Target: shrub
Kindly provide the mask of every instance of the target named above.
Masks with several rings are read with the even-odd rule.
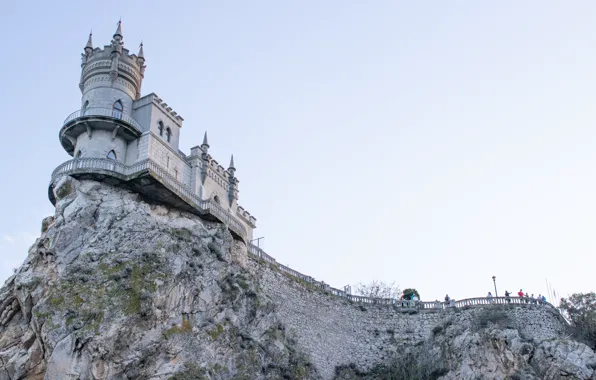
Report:
[[[571,323],[571,331],[575,338],[585,343],[596,350],[596,293],[592,292],[590,293],[576,293],[567,298],[562,298],[560,306],[567,318]]]

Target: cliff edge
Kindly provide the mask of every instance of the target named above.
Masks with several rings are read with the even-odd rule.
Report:
[[[57,182],[54,190],[57,201],[55,216],[43,220],[42,232],[21,268],[0,288],[0,380],[33,379],[218,379],[225,380],[296,379],[385,379],[418,378],[467,379],[596,379],[596,355],[584,344],[567,339],[564,322],[553,310],[537,307],[489,307],[438,312],[403,312],[388,306],[362,306],[312,288],[270,265],[248,257],[245,244],[233,238],[224,225],[153,203],[135,193],[96,181],[78,181],[66,176]]]

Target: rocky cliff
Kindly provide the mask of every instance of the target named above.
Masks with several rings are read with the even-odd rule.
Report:
[[[21,268],[0,289],[0,379],[247,379],[399,379],[403,378],[486,379],[512,378],[543,379],[595,379],[596,356],[586,345],[566,339],[564,322],[551,310],[535,307],[490,308],[431,313],[405,313],[391,308],[356,305],[313,288],[276,270],[274,266],[249,258],[244,243],[234,240],[224,226],[143,199],[140,195],[102,183],[63,178],[55,185],[56,215],[43,221],[42,232]]]

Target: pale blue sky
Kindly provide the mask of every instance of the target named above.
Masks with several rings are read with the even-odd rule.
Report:
[[[330,0],[212,1],[115,1],[11,2],[3,5],[1,72],[4,78],[0,105],[4,121],[5,145],[0,152],[3,210],[0,220],[0,280],[25,259],[27,247],[39,233],[41,218],[54,212],[46,193],[51,170],[70,157],[62,150],[57,137],[64,118],[79,107],[80,55],[92,27],[95,46],[108,44],[121,16],[125,46],[135,52],[143,39],[147,64],[143,93],[155,92],[185,118],[181,147],[185,151],[198,144],[207,129],[213,155],[225,165],[233,152],[240,181],[240,203],[258,218],[257,237],[264,236],[262,247],[282,263],[336,287],[377,279],[417,288],[425,300],[443,299],[445,292],[456,298],[483,296],[493,289],[492,276],[497,275],[498,292],[523,290],[544,294],[546,277],[560,294],[594,290],[594,252],[596,248],[596,74],[596,3],[589,1],[430,2]]]

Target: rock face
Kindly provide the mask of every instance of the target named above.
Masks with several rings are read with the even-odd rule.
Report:
[[[30,250],[25,263],[0,291],[0,379],[225,379],[236,380],[283,379],[414,379],[413,375],[424,373],[427,378],[462,379],[572,379],[595,379],[596,356],[587,346],[564,338],[565,324],[555,312],[540,306],[490,308],[436,312],[404,313],[392,308],[356,305],[316,289],[276,270],[274,266],[249,258],[244,243],[234,240],[224,226],[144,200],[140,195],[102,183],[62,178],[55,186],[56,214],[42,222],[42,234]],[[407,378],[386,375],[396,366],[412,371]],[[402,364],[405,359],[416,368]]]
[[[259,292],[259,282],[241,266],[246,263],[245,246],[234,241],[223,225],[206,222],[194,216],[144,202],[135,194],[93,181],[79,182],[70,178],[61,180],[56,187],[57,202],[54,220],[43,222],[47,229],[32,247],[25,262],[16,275],[10,278],[0,292],[0,379],[169,379],[177,373],[190,379],[224,378],[246,379],[317,378],[316,372],[276,317],[273,305]]]

